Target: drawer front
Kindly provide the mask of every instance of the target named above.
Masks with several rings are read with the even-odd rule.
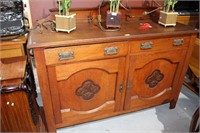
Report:
[[[15,49],[10,49],[4,50],[0,50],[0,58],[8,58],[12,57],[23,56],[24,54],[22,50],[23,49],[17,48]]]
[[[190,43],[190,37],[188,36],[182,36],[180,37],[165,38],[157,39],[148,40],[132,41],[131,44],[131,48],[130,52],[133,53],[140,52],[144,52],[158,50],[165,50],[169,49],[182,48],[187,47]]]
[[[46,64],[48,65],[61,63],[88,60],[100,59],[114,57],[124,56],[126,55],[128,50],[128,46],[126,42],[117,42],[115,43],[97,44],[91,45],[77,46],[65,47],[55,48],[45,49],[45,54]]]

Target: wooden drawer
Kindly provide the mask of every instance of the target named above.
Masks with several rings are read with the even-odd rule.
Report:
[[[78,61],[100,59],[114,57],[124,56],[127,54],[128,48],[127,42],[117,42],[113,43],[97,44],[91,45],[77,46],[65,47],[55,48],[45,49],[45,54],[46,64],[48,65],[62,63],[69,62],[73,62]]]
[[[24,50],[24,45],[26,42],[26,38],[27,37],[24,36],[20,37],[20,38],[9,41],[1,41],[0,44],[0,58],[7,58],[12,57],[23,56],[25,55]]]
[[[140,52],[144,52],[158,50],[165,50],[169,49],[180,48],[187,47],[190,43],[190,37],[188,36],[181,36],[183,37],[179,37],[163,38],[160,39],[146,40],[132,41],[131,43],[130,52],[133,53]]]
[[[10,49],[4,50],[0,50],[0,56],[1,54],[0,58],[8,58],[12,57],[23,56],[24,54],[21,48],[18,48],[14,49]]]

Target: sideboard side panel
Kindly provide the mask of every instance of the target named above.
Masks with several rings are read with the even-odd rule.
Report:
[[[181,88],[183,84],[184,77],[188,68],[189,60],[191,56],[195,42],[196,38],[196,34],[192,34],[194,35],[191,35],[190,45],[189,45],[186,56],[185,55],[185,59],[184,61],[182,70],[180,75],[179,82],[179,83],[176,89],[176,92],[174,92],[172,97],[174,98],[170,104],[170,108],[172,109],[175,108],[177,100],[178,100],[178,97],[181,90]]]
[[[56,130],[53,111],[52,105],[51,96],[49,89],[49,85],[47,71],[45,63],[44,49],[42,48],[37,48],[35,49],[34,50],[34,54],[35,62],[37,70],[39,82],[40,87],[41,91],[41,93],[44,109],[46,120],[47,124],[48,132],[56,132]]]

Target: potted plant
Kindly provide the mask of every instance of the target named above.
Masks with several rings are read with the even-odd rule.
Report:
[[[57,15],[55,15],[56,25],[56,31],[60,31],[69,32],[67,33],[71,32],[71,31],[76,29],[76,14],[71,14],[69,13],[71,1],[69,0],[58,0],[59,10],[59,14]]]
[[[116,28],[116,27],[119,28],[120,26],[120,17],[121,13],[119,11],[120,0],[110,0],[110,10],[107,11],[106,23],[106,27],[109,28],[109,27]]]
[[[174,8],[175,4],[179,1],[177,0],[164,0],[164,2],[163,11],[160,11],[160,15],[158,23],[165,26],[165,27],[168,26],[175,26],[176,24],[177,17],[178,13],[174,11]]]

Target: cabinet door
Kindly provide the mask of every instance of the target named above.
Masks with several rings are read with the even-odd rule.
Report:
[[[0,115],[1,125],[0,132],[38,132],[37,126],[38,128],[37,119],[38,121],[37,114],[37,108],[33,108],[37,106],[35,102],[36,101],[29,102],[26,92],[22,91],[14,91],[16,92],[1,94],[1,100],[0,104],[1,110],[1,117]],[[33,120],[35,120],[36,124],[34,124]]]
[[[131,55],[130,58],[128,82],[128,87],[126,93],[125,105],[125,109],[128,109],[137,110],[157,105],[164,103],[173,101],[173,97],[172,93],[179,93],[179,88],[175,87],[177,86],[179,82],[179,78],[183,64],[183,60],[185,55],[186,55],[186,51],[184,50],[179,49],[179,50],[170,51],[154,52],[148,52],[144,54],[139,54]]]
[[[73,63],[69,64],[65,64],[54,66],[48,66],[48,72],[51,94],[53,104],[53,108],[55,117],[55,122],[57,127],[61,127],[69,125],[75,124],[107,117],[114,112],[119,111],[122,105],[120,105],[121,97],[121,92],[120,88],[122,87],[123,79],[123,73],[125,61],[125,58],[117,58],[113,59],[109,59],[96,61],[84,62]]]

